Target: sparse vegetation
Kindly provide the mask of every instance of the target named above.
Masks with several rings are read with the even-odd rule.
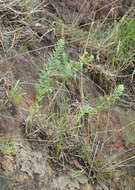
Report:
[[[3,153],[3,154],[7,154],[7,155],[13,152],[14,150],[14,140],[11,141],[11,140],[4,137],[0,137],[0,146]]]
[[[15,85],[12,85],[10,90],[9,93],[9,99],[13,101],[14,103],[19,104],[23,94],[21,93],[20,82],[19,80],[18,80]]]
[[[116,178],[130,175],[126,168],[132,166],[129,161],[134,158],[134,150],[135,138],[133,134],[134,129],[133,124],[121,124],[119,117],[119,113],[114,109],[119,105],[123,107],[122,109],[132,113],[135,108],[135,90],[134,86],[135,82],[135,71],[134,67],[135,63],[135,7],[131,6],[121,13],[121,9],[124,1],[112,1],[103,5],[97,2],[87,0],[82,4],[81,0],[75,1],[34,1],[16,0],[12,1],[5,1],[0,2],[0,64],[0,108],[7,117],[14,117],[16,121],[21,121],[19,126],[28,139],[35,139],[35,141],[45,141],[53,164],[55,161],[55,167],[64,165],[65,162],[72,167],[81,170],[88,176],[92,183],[100,186],[102,184],[115,190],[117,185],[112,188],[109,180]],[[8,154],[13,151],[13,146],[10,140],[5,139],[4,135],[0,139],[0,146],[3,154]],[[2,73],[10,70],[12,73],[12,85],[8,84],[10,79],[6,81]],[[77,161],[74,165],[70,160]],[[120,186],[119,190],[124,190]]]
[[[135,34],[135,21],[134,17],[131,17],[128,15],[133,14],[134,14],[134,10],[132,7],[128,12],[128,13],[124,15],[118,24],[114,27],[113,28],[112,32],[109,35],[111,36],[107,42],[108,43],[110,43],[108,54],[110,59],[112,60],[112,66],[119,69],[121,71],[126,69],[131,68],[133,69],[134,57],[134,50],[135,42],[134,38]]]
[[[83,114],[87,113],[91,115],[97,114],[97,113],[107,109],[111,107],[120,97],[123,93],[124,89],[124,86],[122,85],[120,85],[110,94],[111,95],[105,98],[101,96],[99,98],[97,105],[94,107],[92,107],[88,105],[84,106],[82,110]]]
[[[36,99],[39,104],[42,100],[45,94],[49,92],[51,92],[53,91],[54,79],[55,81],[55,85],[57,85],[58,80],[61,79],[62,81],[62,85],[65,84],[65,83],[68,79],[69,78],[73,77],[74,73],[78,71],[83,65],[83,63],[81,62],[77,62],[69,60],[65,52],[64,51],[64,40],[60,39],[62,40],[59,40],[55,47],[53,52],[50,55],[47,63],[44,64],[44,68],[40,71],[39,78],[39,83],[36,84],[36,88],[37,94]]]

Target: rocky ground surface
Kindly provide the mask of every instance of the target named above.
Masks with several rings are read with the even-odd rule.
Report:
[[[94,174],[88,172],[79,160],[74,160],[72,157],[70,161],[66,162],[64,159],[58,160],[49,152],[53,151],[48,146],[47,141],[39,137],[33,138],[29,138],[27,134],[27,129],[29,132],[29,126],[27,126],[28,112],[28,107],[34,103],[36,94],[35,93],[34,85],[38,78],[38,73],[42,64],[42,57],[46,57],[50,51],[50,49],[42,47],[51,46],[62,34],[57,27],[56,31],[50,32],[44,37],[49,28],[44,27],[39,31],[33,24],[33,30],[38,38],[38,42],[32,45],[32,50],[30,44],[28,51],[18,52],[16,56],[11,56],[7,58],[4,64],[0,63],[1,68],[0,73],[0,137],[0,190],[126,190],[127,186],[131,190],[135,190],[135,183],[134,148],[134,137],[135,113],[131,110],[126,110],[118,106],[113,106],[110,110],[104,111],[97,115],[92,121],[93,126],[95,126],[95,120],[100,125],[99,138],[101,143],[105,139],[104,151],[103,151],[100,158],[101,165],[106,159],[105,166],[116,157],[119,163],[120,171],[112,175],[104,185],[101,180],[95,182]],[[53,15],[48,16],[47,11],[39,13],[39,17],[45,17],[47,19],[55,15],[60,18],[61,18],[64,23],[63,28],[67,33],[65,36],[67,40],[75,42],[66,49],[71,58],[75,59],[78,55],[83,44],[82,36],[84,37],[89,31],[87,23],[93,22],[93,19],[97,19],[96,25],[109,14],[110,21],[114,16],[122,17],[125,13],[128,7],[133,6],[134,1],[108,1],[108,0],[97,2],[99,1],[77,0],[79,1],[66,0],[56,1],[50,0],[45,2]],[[19,104],[15,104],[9,97],[9,92],[11,85],[15,84],[17,80],[21,80],[21,86],[23,95]],[[85,84],[85,88],[84,93],[86,93],[89,102],[94,105],[100,94],[96,86],[94,86],[92,82],[88,81]],[[82,26],[78,33],[82,32],[80,37],[77,41],[78,36],[76,34],[71,37],[69,32],[73,25],[76,27],[75,32],[77,32],[79,26]],[[118,6],[117,10],[109,12],[111,8],[114,4]],[[72,85],[71,86],[72,81],[69,81],[69,87],[76,95],[76,92]],[[130,158],[126,156],[129,154],[132,149],[132,154]],[[47,100],[44,100],[44,105],[47,106]],[[124,176],[123,174],[126,168],[126,173]],[[95,48],[93,43],[91,48]],[[38,63],[38,66],[34,63]]]
[[[46,142],[36,139],[27,139],[24,134],[24,129],[23,125],[25,116],[24,117],[23,112],[22,105],[25,109],[32,100],[29,91],[28,92],[29,96],[25,96],[25,104],[24,101],[19,105],[15,105],[11,102],[6,102],[6,104],[1,103],[0,125],[1,133],[5,135],[6,138],[12,138],[11,145],[13,149],[10,153],[5,154],[1,151],[0,156],[0,189],[3,190],[38,190],[88,190],[119,189],[119,184],[123,190],[127,187],[124,184],[124,179],[122,180],[120,175],[116,174],[116,176],[108,183],[111,183],[110,188],[101,183],[102,184],[92,185],[91,176],[89,176],[81,164],[76,160],[71,160],[71,164],[61,163],[61,167],[58,167],[57,161],[52,159],[55,159],[50,156],[47,146]],[[126,159],[126,155],[129,145],[132,140],[129,135],[127,137],[125,134],[125,128],[130,125],[131,131],[129,131],[132,137],[133,128],[135,121],[135,116],[133,112],[129,113],[125,112],[122,108],[115,106],[110,112],[106,111],[102,113],[98,116],[98,120],[102,126],[101,137],[102,139],[102,133],[106,132],[106,137],[104,136],[108,141],[104,153],[103,151],[104,156],[101,157],[101,160],[110,154],[114,157],[120,155]],[[131,184],[132,189],[134,189],[134,166],[132,167],[130,166],[127,170],[131,175],[126,178],[130,178]],[[1,90],[1,98],[4,103],[4,96],[6,100],[6,92],[4,92],[4,83],[3,85],[3,90]],[[19,78],[21,78],[21,75],[25,75],[29,78],[25,72],[27,72],[27,69],[17,73]],[[96,89],[93,88],[92,91],[89,91],[89,97],[94,98]],[[110,134],[106,128],[108,125],[111,132],[111,136],[110,138]],[[1,73],[2,78],[4,78],[5,74]],[[3,143],[1,140],[1,148],[2,150]],[[134,162],[131,158],[131,162],[128,163]],[[25,76],[25,82],[27,81]],[[31,94],[35,93],[31,91]],[[20,63],[19,67],[22,65]],[[111,142],[109,139],[111,138]]]

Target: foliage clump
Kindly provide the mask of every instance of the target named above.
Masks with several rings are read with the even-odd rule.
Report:
[[[133,18],[129,18],[125,16],[118,25],[115,26],[110,35],[112,37],[106,42],[111,44],[110,45],[108,49],[108,58],[111,58],[113,64],[113,62],[114,62],[118,69],[121,70],[126,69],[129,67],[133,68],[133,63],[135,60],[135,19]]]
[[[63,82],[61,83],[65,83],[67,79],[71,77],[81,68],[83,64],[80,62],[75,62],[71,60],[68,60],[67,54],[65,53],[64,48],[64,40],[60,39],[55,46],[53,51],[50,55],[48,59],[47,63],[45,63],[43,68],[40,72],[39,77],[39,83],[36,84],[37,98],[37,102],[41,102],[45,94],[53,91],[53,87],[52,83],[54,83],[54,79],[56,84],[60,78]]]
[[[112,93],[110,93],[110,95],[106,97],[100,96],[97,104],[95,107],[91,107],[88,105],[83,107],[83,113],[88,113],[92,115],[107,109],[109,108],[116,103],[117,99],[118,101],[121,95],[122,95],[124,90],[124,86],[123,85],[119,85],[118,87],[114,89]]]

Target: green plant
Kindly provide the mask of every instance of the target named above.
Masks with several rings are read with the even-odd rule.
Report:
[[[110,94],[109,96],[105,97],[99,97],[99,99],[97,103],[94,107],[92,107],[89,105],[82,106],[82,108],[80,108],[82,113],[81,113],[80,117],[85,117],[85,113],[88,117],[88,124],[87,122],[88,130],[88,142],[84,133],[84,139],[82,136],[80,143],[75,143],[76,149],[78,154],[83,161],[87,169],[88,168],[91,174],[91,171],[97,178],[98,179],[106,176],[108,178],[112,173],[116,171],[117,166],[115,163],[116,162],[115,158],[112,157],[112,161],[109,162],[111,162],[109,166],[109,164],[103,169],[100,168],[104,167],[104,163],[102,159],[104,157],[103,148],[101,144],[101,140],[98,134],[98,129],[99,131],[101,130],[102,132],[102,129],[96,128],[96,125],[92,126],[90,126],[94,123],[90,124],[89,119],[89,117],[92,118],[98,114],[99,113],[109,108],[116,103],[117,99],[118,101],[121,95],[122,95],[124,90],[124,86],[122,85],[118,85]],[[90,127],[93,133],[94,134],[89,134],[90,132]],[[103,145],[104,144],[105,138],[103,141]],[[87,125],[83,126],[86,127],[86,126]],[[110,159],[111,161],[111,156]]]
[[[56,85],[60,78],[63,82],[61,83],[65,83],[67,79],[73,76],[75,72],[76,72],[82,67],[82,63],[81,62],[77,62],[70,60],[69,61],[67,55],[64,51],[64,40],[60,39],[55,46],[53,51],[50,55],[48,59],[47,63],[45,63],[43,68],[40,72],[39,77],[39,81],[36,85],[37,97],[36,95],[36,100],[39,104],[41,102],[43,98],[46,93],[51,93],[53,90],[53,84],[55,83]],[[54,82],[55,80],[56,82]]]
[[[110,34],[110,38],[106,41],[108,45],[109,44],[110,44],[108,48],[108,58],[112,60],[117,68],[123,70],[121,69],[125,69],[129,67],[133,67],[133,63],[135,60],[135,54],[134,50],[135,46],[135,19],[128,16],[128,15],[129,14],[125,15],[124,16],[118,24],[114,26],[114,29],[112,29],[112,33]]]
[[[42,106],[41,104],[42,100],[46,94],[50,94],[49,95],[50,98],[53,91],[54,86],[58,86],[58,89],[62,89],[61,90],[65,88],[65,84],[68,79],[73,77],[75,73],[79,71],[82,67],[84,65],[88,64],[92,61],[94,57],[88,55],[88,52],[85,52],[84,55],[79,57],[79,61],[77,61],[69,60],[67,55],[64,50],[64,40],[60,39],[55,46],[53,51],[50,55],[47,61],[44,65],[42,70],[41,70],[39,74],[39,78],[38,82],[35,87],[37,92],[35,105],[30,107],[29,111],[30,119],[32,123],[32,119],[37,111],[39,111]],[[54,114],[53,108],[51,108],[51,112],[50,114],[56,118],[52,120],[58,121],[54,124],[57,126],[56,133],[59,131],[59,133],[56,145],[56,154],[58,159],[62,146],[63,140],[65,133],[65,128],[68,122],[67,116],[69,112],[69,106],[68,99],[66,94],[62,94],[64,95],[61,97],[60,104],[61,104],[60,109],[64,111],[59,111],[59,114]],[[74,115],[73,113],[71,114],[74,118],[79,116],[77,115],[81,113],[78,113]],[[56,99],[52,97],[53,101],[54,106],[55,105],[55,101],[53,100]],[[76,123],[78,119],[77,120],[73,123]]]
[[[37,82],[35,86],[36,90],[36,100],[34,105],[30,106],[29,111],[29,119],[31,123],[34,116],[42,107],[42,100],[46,94],[50,94],[50,98],[53,91],[54,86],[62,86],[59,88],[64,88],[65,84],[66,81],[70,78],[74,76],[74,75],[83,65],[84,64],[80,58],[80,61],[79,62],[71,60],[69,60],[67,55],[64,50],[64,44],[65,46],[64,40],[60,39],[55,46],[53,51],[52,52],[49,56],[47,62],[44,63],[43,69],[40,70],[38,84]]]
[[[45,94],[45,93],[50,92],[52,92],[52,89],[51,84],[53,80],[54,75],[55,76],[58,76],[60,67],[61,66],[61,62],[60,60],[64,47],[64,42],[63,40],[59,40],[54,49],[48,60],[47,64],[45,63],[43,68],[40,72],[39,77],[39,81],[36,85],[36,87],[35,85],[37,93],[36,100],[39,104],[42,100]]]
[[[20,82],[19,80],[18,80],[15,85],[12,85],[10,90],[9,93],[9,98],[17,104],[19,104],[23,94],[21,93]]]
[[[58,121],[56,122],[57,124],[57,129],[59,130],[59,134],[58,141],[56,145],[56,155],[58,160],[61,149],[63,141],[64,136],[66,131],[67,120],[68,106],[69,106],[67,103],[67,107],[65,104],[66,108],[65,106],[65,112],[61,115],[59,119],[57,118]]]
[[[36,113],[40,110],[41,106],[38,105],[40,104],[35,103],[35,104],[30,106],[29,109],[29,120],[32,125],[33,116],[34,117]]]
[[[124,89],[124,85],[119,85],[118,87],[113,90],[113,91],[109,96],[105,97],[100,96],[97,104],[95,107],[90,107],[92,106],[87,105],[83,107],[82,111],[83,115],[85,113],[91,114],[89,115],[97,114],[97,113],[109,108],[111,106],[118,100],[123,93]]]
[[[3,153],[6,154],[11,154],[9,153],[13,152],[14,147],[13,146],[13,141],[14,143],[13,139],[12,141],[9,139],[4,138],[6,137],[0,137],[0,145]]]

